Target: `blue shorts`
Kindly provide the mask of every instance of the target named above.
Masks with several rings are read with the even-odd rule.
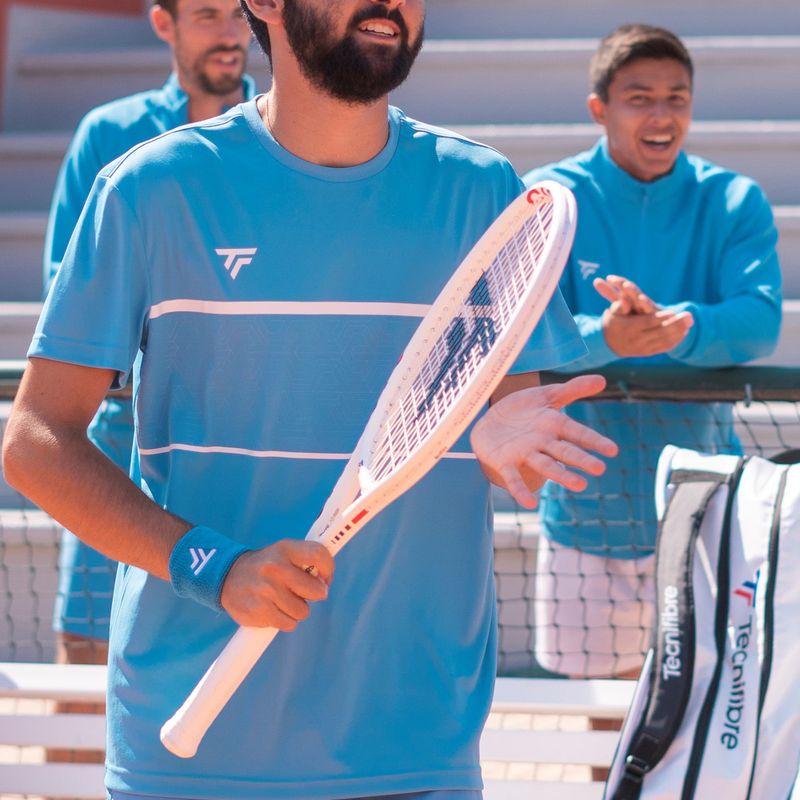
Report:
[[[414,793],[408,793],[357,798],[351,798],[348,800],[482,800],[482,790],[436,790]],[[172,798],[161,798],[148,795],[144,796],[118,792],[108,792],[108,800],[176,800]]]

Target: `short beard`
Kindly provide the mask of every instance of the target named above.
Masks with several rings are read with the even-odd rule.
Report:
[[[337,42],[332,42],[326,18],[309,8],[302,8],[296,0],[285,0],[283,20],[288,42],[305,76],[314,86],[343,101],[355,104],[369,104],[388,94],[406,79],[423,43],[424,27],[414,42],[409,43],[409,33],[404,20],[397,10],[389,12],[382,5],[371,8],[355,16],[351,23],[353,30],[367,19],[389,19],[399,27],[400,48],[394,53],[382,53],[378,47],[369,52],[355,43],[353,31]]]
[[[222,76],[214,81],[205,70],[206,60],[212,55],[218,53],[237,52],[247,56],[240,47],[231,48],[219,47],[208,51],[198,58],[192,66],[191,72],[204,92],[209,96],[224,97],[237,91],[241,88],[245,65],[244,59],[242,69],[237,76]]]

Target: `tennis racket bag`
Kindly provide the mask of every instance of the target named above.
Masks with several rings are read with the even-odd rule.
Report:
[[[786,800],[792,792],[800,760],[800,467],[800,451],[785,453],[771,461],[758,457],[708,455],[668,445],[659,459],[656,482],[656,502],[659,524],[656,552],[656,621],[651,646],[628,713],[606,787],[604,800]]]

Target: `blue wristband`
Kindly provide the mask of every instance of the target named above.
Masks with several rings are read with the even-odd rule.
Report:
[[[249,549],[230,538],[210,528],[198,526],[189,530],[175,545],[170,556],[168,566],[172,586],[178,596],[190,598],[217,611],[221,609],[220,599],[225,578],[236,560]]]

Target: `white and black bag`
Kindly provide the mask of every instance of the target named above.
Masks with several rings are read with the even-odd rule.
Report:
[[[800,464],[800,452],[794,450],[771,461],[762,458],[704,454],[668,446],[660,457],[656,481],[656,503],[660,523],[656,550],[656,623],[650,650],[625,721],[603,798],[610,800],[786,800],[792,792],[800,760]]]

